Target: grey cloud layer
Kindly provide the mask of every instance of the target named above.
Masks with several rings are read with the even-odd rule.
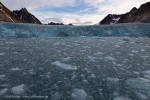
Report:
[[[120,14],[125,13],[132,9],[132,7],[138,7],[142,4],[147,2],[150,0],[1,0],[2,3],[7,7],[12,10],[15,10],[25,7],[39,19],[44,23],[49,23],[50,21],[54,21],[67,24],[69,23],[82,24],[90,24],[97,23],[108,14]],[[83,12],[85,13],[81,15],[81,14],[75,12],[71,13],[65,12],[59,12],[59,13],[52,11],[38,11],[37,8],[42,7],[59,7],[72,6],[72,7],[78,5],[79,2],[85,3],[85,5],[94,7],[95,9],[92,14],[90,13],[84,14],[89,10],[88,8],[84,9],[80,9],[80,10],[76,12]]]

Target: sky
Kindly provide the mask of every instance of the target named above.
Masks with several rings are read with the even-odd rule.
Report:
[[[134,7],[135,7],[139,8],[141,4],[143,4],[147,2],[149,2],[149,0],[1,0],[2,3],[8,8],[12,11],[13,10],[20,10],[21,8],[25,8],[31,13],[37,17],[43,24],[46,24],[52,22],[62,23],[67,24],[71,23],[74,25],[91,25],[98,24],[103,18],[109,14],[122,14],[128,12]]]

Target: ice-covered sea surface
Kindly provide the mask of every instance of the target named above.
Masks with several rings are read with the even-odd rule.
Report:
[[[41,37],[37,38],[33,37],[27,38],[5,37],[0,37],[0,100],[65,100],[150,100],[150,38],[146,37],[96,37],[90,36],[92,37],[77,36],[79,37]]]

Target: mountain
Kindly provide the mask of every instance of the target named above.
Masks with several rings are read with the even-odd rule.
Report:
[[[22,8],[21,10],[14,10],[13,13],[19,18],[24,21],[28,23],[41,24],[42,24],[35,16],[28,12],[26,8]]]
[[[138,9],[135,7],[131,9],[128,13],[124,14],[123,13],[119,21],[118,22],[118,23],[122,23],[135,22],[130,20],[134,19],[134,17],[133,17],[135,13],[136,13]]]
[[[17,16],[13,13],[0,2],[0,21],[11,22],[16,23],[18,23],[25,22],[21,20],[17,17],[15,17]]]
[[[52,22],[48,23],[48,25],[65,25],[63,23],[59,23]]]
[[[146,3],[141,5],[139,9],[135,10],[135,12],[131,14],[131,10],[128,14],[127,12],[124,16],[126,17],[122,17],[118,22],[119,23],[124,23],[135,22],[139,22],[150,23],[150,2],[148,2]]]
[[[0,21],[8,22],[19,23],[29,23],[38,24],[42,24],[35,16],[28,12],[26,8],[22,8],[21,10],[14,10],[13,12],[11,11],[7,8],[0,2]]]
[[[124,14],[119,15],[119,17],[114,14],[110,14],[106,16],[103,20],[98,23],[101,24],[111,24],[112,22],[115,23],[126,23],[137,22],[150,23],[150,2],[146,2],[148,3],[142,4],[139,8],[138,10],[136,7],[134,7],[128,12]],[[116,17],[118,17],[118,21],[115,22]],[[120,16],[120,20],[119,18]]]
[[[120,19],[121,15],[112,14],[108,14],[99,24],[111,24],[115,23]]]

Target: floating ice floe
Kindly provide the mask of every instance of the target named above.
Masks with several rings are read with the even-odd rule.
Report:
[[[140,92],[134,92],[134,93],[137,97],[139,100],[148,100],[148,97],[142,93]]]
[[[92,75],[91,73],[90,78],[96,78],[96,77],[93,73]]]
[[[129,53],[128,55],[130,56],[134,56],[134,54]]]
[[[10,85],[8,84],[1,84],[0,87],[8,87]]]
[[[53,44],[55,46],[60,45],[60,42],[57,42]]]
[[[148,79],[144,78],[137,78],[148,83],[150,83],[150,81]]]
[[[5,89],[0,90],[0,96],[2,96],[6,94],[8,90],[7,88],[3,88]]]
[[[138,53],[138,51],[137,50],[133,50],[130,52],[134,53]]]
[[[83,46],[84,50],[85,49],[91,48],[88,46]]]
[[[98,55],[103,55],[105,53],[101,52],[97,52]]]
[[[51,64],[59,68],[67,70],[77,70],[77,68],[78,67],[74,66],[68,64],[62,63],[58,61],[56,61],[52,63]]]
[[[35,74],[37,73],[33,70],[32,70],[27,71],[31,74]]]
[[[0,56],[5,55],[5,53],[0,53]]]
[[[107,61],[112,61],[117,60],[115,58],[108,56],[104,57],[104,60]]]
[[[82,81],[83,84],[88,84],[88,80],[84,79]]]
[[[120,46],[118,44],[113,46],[116,48],[119,48]]]
[[[132,44],[135,44],[135,41],[131,41],[128,43]]]
[[[133,71],[134,74],[139,75],[140,73],[136,71]]]
[[[116,44],[117,45],[123,45],[124,43],[124,41],[122,40],[118,40]]]
[[[0,80],[3,80],[5,77],[5,75],[0,75]]]
[[[148,56],[142,56],[140,57],[144,60],[146,60],[150,57]]]
[[[147,95],[150,95],[150,84],[141,79],[137,79],[133,78],[134,79],[130,79],[126,80],[126,84],[132,89],[130,90],[133,90],[137,92],[141,92]]]
[[[95,60],[96,58],[92,56],[88,56],[88,59],[92,62],[97,62]]]
[[[127,97],[121,96],[117,97],[114,97],[113,100],[131,100]]]
[[[87,96],[86,92],[84,90],[80,89],[73,89],[72,92],[71,96],[71,100],[86,100]]]
[[[92,54],[96,56],[99,55],[103,55],[105,53],[99,52],[97,52],[95,53]]]
[[[9,70],[14,71],[19,71],[20,69],[16,67],[17,68],[12,68]]]
[[[145,52],[145,49],[141,49],[142,52]]]
[[[62,61],[69,61],[70,59],[70,57],[66,57],[68,58],[63,58]]]
[[[81,36],[83,35],[79,36],[81,38],[86,38],[86,36]]]
[[[107,83],[112,84],[118,84],[119,80],[118,78],[111,78],[109,77],[106,79]]]
[[[62,97],[62,95],[58,92],[57,92],[52,96],[52,100],[60,100]]]
[[[142,71],[142,74],[146,75],[150,75],[150,70],[145,70],[147,71]]]
[[[22,84],[21,85],[11,88],[11,91],[13,95],[18,95],[19,96],[24,94],[25,92],[25,86],[26,85]]]
[[[120,94],[117,92],[113,92],[114,97],[115,96],[118,96]]]

